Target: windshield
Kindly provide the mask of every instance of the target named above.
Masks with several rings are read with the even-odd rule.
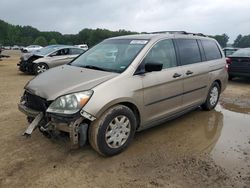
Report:
[[[247,49],[241,49],[233,53],[231,56],[236,57],[250,57],[250,48],[245,48]]]
[[[102,42],[87,51],[79,57],[72,62],[71,65],[81,67],[99,70],[113,72],[121,73],[122,72],[128,67],[137,55],[146,44],[149,41],[145,40],[120,39],[110,39]]]
[[[44,56],[49,54],[57,49],[59,49],[59,46],[54,45],[52,46],[47,46],[36,51],[35,54],[38,55]]]

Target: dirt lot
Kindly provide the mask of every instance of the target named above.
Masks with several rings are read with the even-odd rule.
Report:
[[[230,82],[226,90],[221,97],[219,104],[214,111],[206,112],[199,109],[168,123],[137,134],[134,141],[126,151],[119,155],[109,158],[104,158],[92,150],[90,146],[75,150],[70,150],[63,141],[51,140],[46,138],[37,131],[29,138],[22,137],[21,134],[28,125],[25,116],[17,110],[17,104],[22,94],[24,85],[32,76],[23,74],[18,71],[16,65],[21,54],[16,51],[4,51],[12,57],[0,61],[0,166],[0,187],[250,187],[250,80],[239,79]]]

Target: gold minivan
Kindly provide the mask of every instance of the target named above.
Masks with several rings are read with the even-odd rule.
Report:
[[[48,137],[68,134],[72,146],[83,146],[87,140],[96,151],[103,155],[109,156],[117,154],[124,150],[133,139],[135,132],[151,127],[184,114],[200,106],[206,110],[211,110],[217,105],[220,94],[226,87],[228,77],[226,61],[222,50],[215,40],[203,35],[184,32],[160,32],[162,33],[131,35],[107,39],[93,47],[68,64],[51,69],[37,76],[26,84],[24,93],[18,106],[21,111],[26,114],[30,124],[23,134],[28,136],[37,128]]]

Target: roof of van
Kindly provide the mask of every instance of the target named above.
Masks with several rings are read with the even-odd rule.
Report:
[[[165,32],[167,33],[157,33],[141,34],[129,35],[114,37],[111,39],[134,39],[145,40],[158,39],[168,37],[173,37],[173,38],[182,36],[186,38],[201,38],[206,39],[210,38],[202,34],[186,33],[186,34],[175,32],[177,33],[169,33]]]

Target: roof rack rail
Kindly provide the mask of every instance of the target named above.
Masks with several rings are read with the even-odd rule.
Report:
[[[198,36],[202,36],[206,37],[208,36],[201,33],[192,33],[184,31],[160,31],[156,32],[152,32],[148,34],[180,34],[189,35]]]

